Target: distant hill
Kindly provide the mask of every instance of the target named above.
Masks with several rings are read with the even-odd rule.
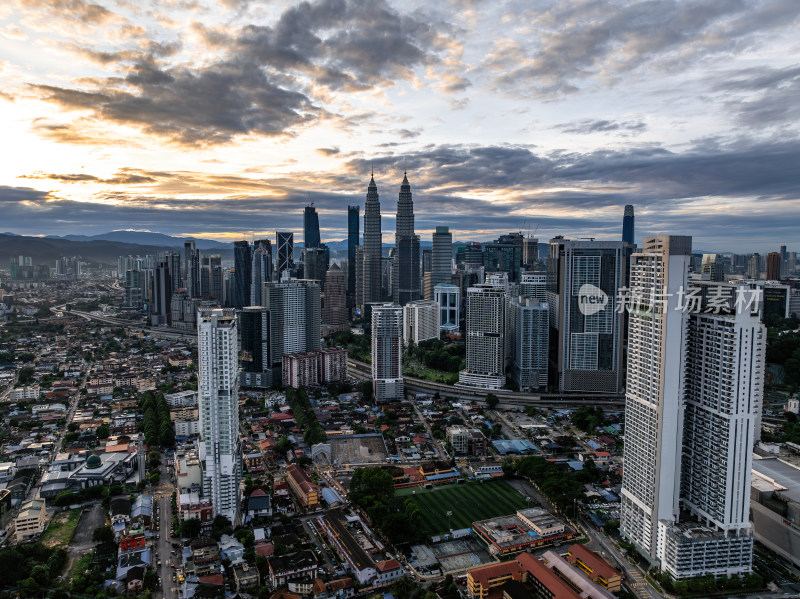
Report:
[[[172,246],[128,243],[110,240],[73,241],[63,238],[41,237],[29,237],[16,235],[0,234],[0,265],[6,269],[10,257],[22,255],[31,257],[34,264],[53,264],[58,259],[65,256],[79,256],[88,261],[116,265],[118,256],[155,254],[168,251],[176,252],[178,246]],[[221,253],[223,260],[232,260],[233,251],[223,244],[221,248],[213,248],[203,253]]]
[[[102,234],[91,236],[80,235],[48,236],[48,238],[80,242],[99,241],[107,241],[132,244],[175,248],[176,247],[183,247],[185,240],[194,239],[197,248],[203,250],[210,249],[219,250],[232,248],[232,244],[212,240],[189,237],[175,237],[159,233],[123,230],[118,230]]]

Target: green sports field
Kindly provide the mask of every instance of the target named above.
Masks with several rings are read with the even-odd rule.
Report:
[[[431,535],[448,532],[448,520],[447,511],[453,511],[450,520],[450,527],[454,530],[471,527],[473,522],[513,513],[519,509],[528,507],[526,499],[511,487],[502,481],[492,481],[480,483],[454,484],[436,487],[429,490],[418,488],[404,489],[397,492],[397,496],[414,501],[419,506],[422,516],[420,524]]]

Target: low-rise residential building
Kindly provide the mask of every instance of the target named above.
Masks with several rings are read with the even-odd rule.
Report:
[[[621,573],[592,551],[580,544],[574,544],[568,550],[568,554],[567,561],[572,565],[577,567],[592,581],[600,585],[610,592],[615,593],[620,590],[622,578]]]
[[[16,538],[19,543],[26,542],[36,538],[43,532],[46,518],[46,504],[44,499],[37,499],[26,502],[22,505],[20,511],[15,520]]]
[[[447,427],[446,431],[447,439],[450,443],[456,455],[467,455],[476,456],[485,455],[487,450],[487,441],[485,436],[479,429],[470,429],[460,425],[456,426]]]
[[[520,553],[514,561],[502,562],[476,568],[469,571],[467,577],[467,588],[470,596],[474,599],[488,599],[493,589],[503,589],[507,584],[522,583],[520,590],[525,592],[522,596],[543,597],[550,599],[607,599],[607,593],[601,589],[597,590],[581,588],[579,592],[530,553]]]
[[[307,550],[303,550],[298,552],[281,556],[273,557],[268,561],[270,582],[273,588],[277,588],[286,584],[291,580],[313,579],[316,573],[318,565],[317,559],[312,551]]]
[[[200,537],[191,542],[191,549],[195,572],[198,577],[212,574],[216,574],[220,572],[220,566],[221,562],[219,548],[216,541],[210,537]]]
[[[375,563],[353,536],[347,526],[347,519],[344,513],[339,509],[331,509],[320,521],[328,539],[337,550],[343,560],[347,562],[357,581],[361,584],[371,583],[377,576],[378,572]]]
[[[311,481],[306,472],[300,467],[295,464],[291,464],[286,468],[287,476],[287,481],[292,492],[303,507],[314,508],[319,505],[319,487]]]
[[[377,573],[374,584],[377,586],[390,584],[395,580],[402,577],[404,574],[404,570],[401,564],[397,560],[392,558],[392,559],[376,562],[375,566],[376,566]]]
[[[197,519],[202,523],[206,523],[210,524],[214,519],[212,503],[208,498],[202,497],[196,492],[180,493],[178,504],[178,517],[181,522],[191,519]]]
[[[259,585],[260,581],[258,569],[245,563],[244,563],[233,566],[233,573],[235,585],[237,590],[241,590],[254,587]]]

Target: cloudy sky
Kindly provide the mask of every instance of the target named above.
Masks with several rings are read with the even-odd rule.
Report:
[[[0,230],[24,234],[92,234],[126,228],[228,240],[288,229],[302,234],[302,207],[311,199],[319,209],[323,240],[345,238],[347,204],[362,204],[373,164],[388,239],[405,164],[412,184],[418,232],[427,239],[436,225],[449,225],[459,240],[484,240],[514,229],[549,236],[619,238],[624,204],[636,205],[637,237],[656,232],[694,235],[696,248],[745,252],[800,248],[800,7],[798,0],[508,0],[404,0],[321,0],[301,3],[251,0],[6,0],[0,3],[0,120],[4,153],[0,165]]]

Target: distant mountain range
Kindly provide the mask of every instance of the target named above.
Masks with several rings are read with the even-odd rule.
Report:
[[[185,240],[194,240],[197,248],[202,250],[211,249],[232,249],[232,243],[219,242],[213,240],[188,237],[175,237],[159,233],[127,230],[119,230],[92,236],[78,235],[54,236],[47,236],[48,239],[62,239],[77,242],[106,241],[150,246],[169,247],[183,247]]]
[[[66,256],[79,256],[90,262],[117,264],[117,258],[122,255],[139,255],[154,254],[165,251],[174,251],[176,247],[170,247],[151,245],[144,245],[101,240],[89,241],[72,241],[62,238],[30,237],[11,234],[0,234],[0,265],[7,268],[9,257],[21,255],[31,257],[34,264],[48,264],[52,266],[57,259]]]
[[[63,256],[81,256],[87,261],[110,264],[116,264],[118,256],[156,254],[160,252],[175,251],[183,247],[185,239],[194,239],[197,247],[207,253],[220,253],[224,261],[233,259],[233,244],[204,239],[176,237],[158,233],[130,231],[113,231],[105,234],[91,236],[75,235],[36,237],[24,236],[9,232],[0,233],[0,266],[6,267],[10,257],[19,255],[30,256],[35,264],[46,263],[51,264]],[[335,259],[347,259],[347,239],[326,242],[331,251],[331,257]],[[540,257],[546,257],[547,246],[546,242],[540,242]],[[302,243],[295,243],[295,258],[299,259],[300,250],[304,247]],[[421,249],[427,249],[432,247],[431,241],[420,241]],[[383,254],[387,255],[393,244],[383,243]],[[694,250],[694,253],[711,253],[703,250]]]

